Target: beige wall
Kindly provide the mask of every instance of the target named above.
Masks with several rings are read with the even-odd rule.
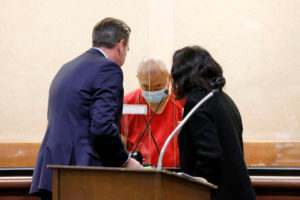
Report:
[[[48,92],[50,82],[61,65],[89,48],[91,43],[90,36],[93,25],[99,20],[107,16],[111,16],[122,19],[128,23],[133,30],[130,41],[130,51],[123,69],[125,78],[124,83],[125,93],[138,87],[135,72],[138,62],[145,56],[151,54],[158,55],[165,59],[170,67],[173,51],[184,46],[197,44],[207,48],[223,67],[227,81],[226,91],[233,97],[240,109],[244,122],[244,136],[245,140],[285,141],[300,140],[300,82],[298,78],[300,63],[298,56],[300,52],[300,0],[255,0],[249,1],[227,0],[133,0],[125,1],[119,0],[99,1],[87,0],[83,1],[75,0],[35,0],[31,1],[19,0],[1,0],[0,13],[0,58],[1,62],[0,97],[0,142],[14,141],[19,142],[33,141],[38,142],[42,139],[46,125],[46,116]]]

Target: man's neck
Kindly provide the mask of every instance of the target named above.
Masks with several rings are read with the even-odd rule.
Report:
[[[104,54],[105,57],[113,61],[118,63],[116,57],[116,50],[113,48],[111,49],[103,47],[93,47],[97,49]]]
[[[107,58],[108,58],[108,57],[104,50],[98,47],[93,47],[93,48],[98,50],[99,51]]]

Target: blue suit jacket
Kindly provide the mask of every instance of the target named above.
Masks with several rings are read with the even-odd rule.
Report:
[[[127,160],[128,154],[121,141],[120,134],[120,123],[122,114],[123,100],[123,74],[119,65],[112,61],[106,58],[96,49],[91,48],[81,55],[62,66],[52,82],[49,93],[48,112],[48,123],[47,130],[40,148],[34,171],[30,194],[38,193],[42,190],[52,191],[52,171],[45,166],[52,164],[86,166],[114,166],[119,167]]]

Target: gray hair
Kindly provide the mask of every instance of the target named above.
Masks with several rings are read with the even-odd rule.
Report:
[[[137,76],[138,76],[142,73],[149,73],[149,75],[155,73],[159,72],[164,73],[167,75],[169,74],[166,63],[160,58],[156,56],[150,56],[143,58],[141,62],[139,64],[137,70]]]

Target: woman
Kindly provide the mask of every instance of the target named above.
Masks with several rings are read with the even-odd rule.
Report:
[[[245,163],[243,154],[242,125],[241,117],[237,107],[229,96],[220,89],[220,92],[215,94],[212,98],[205,102],[192,116],[183,127],[178,137],[180,156],[181,170],[193,176],[198,176],[206,178],[210,182],[218,185],[218,189],[211,191],[212,200],[217,200],[221,199],[228,200],[251,200],[256,199],[255,195],[248,173]],[[186,102],[184,109],[184,116],[205,96],[211,91],[211,80],[216,77],[222,77],[222,69],[206,50],[198,46],[192,46],[180,49],[175,52],[173,58],[173,63],[171,71],[172,83],[177,99],[185,98]]]

